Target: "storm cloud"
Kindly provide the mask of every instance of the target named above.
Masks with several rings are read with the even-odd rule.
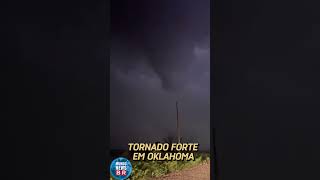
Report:
[[[119,62],[127,68],[138,61],[144,61],[157,75],[160,78],[163,88],[167,90],[175,90],[184,85],[183,79],[184,73],[189,67],[195,57],[193,53],[195,46],[203,46],[208,49],[209,43],[209,17],[210,11],[209,0],[202,0],[196,3],[190,0],[184,1],[180,0],[170,1],[166,0],[162,1],[151,1],[141,0],[132,2],[123,0],[112,3],[113,10],[112,15],[112,52],[119,50],[116,44],[120,45],[120,53],[135,58],[129,58],[125,57],[120,60],[115,58],[111,58],[112,63]]]
[[[112,33],[110,86],[111,108],[111,147],[125,147],[128,141],[156,141],[168,136],[175,136],[175,102],[179,101],[180,114],[182,123],[182,136],[186,139],[190,138],[199,141],[203,148],[209,148],[210,100],[210,70],[209,17],[210,11],[209,0],[204,0],[195,2],[178,0],[172,1],[163,1],[151,2],[142,0],[134,2],[121,1],[113,2],[113,11],[111,17]]]

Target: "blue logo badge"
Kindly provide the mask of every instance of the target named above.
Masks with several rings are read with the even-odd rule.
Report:
[[[110,172],[113,178],[117,179],[118,180],[123,180],[128,178],[132,172],[132,166],[129,160],[123,157],[120,157],[113,160],[110,166]]]

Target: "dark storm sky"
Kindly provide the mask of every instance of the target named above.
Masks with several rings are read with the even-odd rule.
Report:
[[[210,11],[209,0],[193,1],[184,1],[180,0],[170,1],[146,1],[142,0],[133,2],[123,0],[112,3],[111,25],[112,31],[111,58],[110,96],[111,118],[110,124],[111,130],[111,146],[115,148],[126,148],[127,143],[131,141],[156,141],[168,136],[175,136],[176,125],[175,100],[179,101],[182,126],[182,136],[190,140],[199,141],[202,147],[208,150],[210,137],[210,74],[209,15]]]

